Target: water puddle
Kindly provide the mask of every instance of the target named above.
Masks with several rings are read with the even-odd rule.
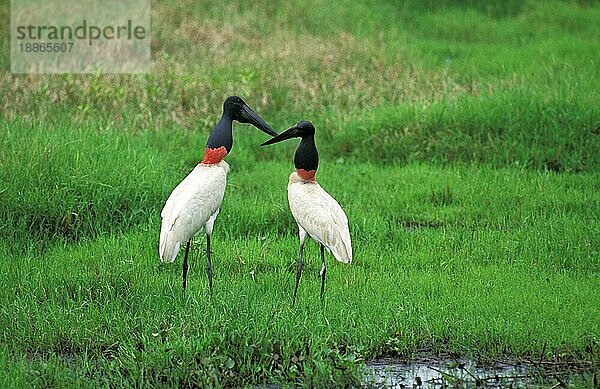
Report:
[[[434,358],[422,357],[410,362],[392,358],[383,358],[372,361],[366,364],[366,372],[362,384],[367,387],[404,388],[434,388],[457,387],[479,387],[492,388],[552,386],[565,387],[572,383],[573,371],[558,369],[554,366],[544,366],[512,361],[494,362],[484,366],[467,359]]]

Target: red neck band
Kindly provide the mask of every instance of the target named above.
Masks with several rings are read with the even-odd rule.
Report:
[[[220,147],[215,149],[207,147],[206,146],[205,151],[203,159],[201,162],[203,164],[215,164],[219,163],[227,154],[227,152],[226,147],[222,146]]]
[[[312,170],[308,171],[303,169],[298,169],[297,167],[296,171],[300,178],[306,181],[315,181],[315,178],[316,170]]]

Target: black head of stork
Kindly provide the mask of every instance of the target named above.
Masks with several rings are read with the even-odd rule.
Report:
[[[265,142],[260,145],[262,146],[269,145],[293,138],[301,137],[301,141],[295,153],[294,162],[296,170],[301,178],[308,181],[313,181],[318,167],[319,158],[314,139],[315,129],[314,125],[309,121],[303,120],[287,130]]]
[[[220,120],[212,132],[207,142],[204,159],[202,163],[210,164],[217,163],[231,151],[233,145],[232,124],[234,120],[244,123],[250,124],[269,135],[273,136],[277,136],[277,132],[272,129],[267,122],[262,119],[244,100],[237,96],[230,96],[223,102],[223,113]]]

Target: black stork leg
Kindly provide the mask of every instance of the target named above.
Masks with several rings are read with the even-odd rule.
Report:
[[[211,300],[212,300],[213,290],[212,272],[212,268],[210,254],[210,235],[208,234],[206,235],[207,239],[206,254],[207,261],[206,266],[206,270],[208,278],[209,284],[209,291]]]
[[[191,239],[187,241],[185,253],[183,264],[182,286],[182,287],[184,295],[186,290],[186,286],[188,267],[188,257],[190,246]]]
[[[325,279],[326,270],[324,254],[324,247],[322,243],[320,246],[320,251],[322,263],[322,266],[320,274],[322,283],[321,286],[321,293],[320,297],[322,304],[324,301]]]
[[[296,280],[293,297],[293,302],[292,306],[296,305],[295,304],[296,297],[299,281],[301,276],[303,261],[303,246],[304,242],[301,242],[300,244],[299,259],[296,276]]]

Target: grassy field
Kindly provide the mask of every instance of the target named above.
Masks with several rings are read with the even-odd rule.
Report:
[[[289,2],[258,1],[224,6],[203,2],[153,3],[153,73],[146,75],[10,75],[7,30],[0,30],[0,272],[4,281],[0,293],[0,386],[199,385],[233,386],[266,383],[313,386],[359,384],[364,361],[387,354],[408,358],[422,350],[468,356],[480,360],[524,357],[578,364],[593,372],[600,367],[600,73],[600,4],[590,1],[512,2],[455,1],[332,3],[297,0]],[[315,122],[321,161],[318,180],[341,204],[349,217],[355,260],[348,268],[329,257],[325,304],[321,306],[318,246],[310,241],[305,250],[305,267],[295,308],[291,307],[298,244],[295,223],[288,209],[286,191],[295,142],[260,149],[264,133],[236,124],[228,187],[213,236],[214,300],[209,302],[201,236],[194,246],[186,297],[181,294],[180,263],[160,264],[157,251],[161,209],[172,188],[199,162],[208,135],[220,115],[223,98],[238,93],[279,132],[303,118]],[[0,18],[8,21],[8,4],[1,2]]]

